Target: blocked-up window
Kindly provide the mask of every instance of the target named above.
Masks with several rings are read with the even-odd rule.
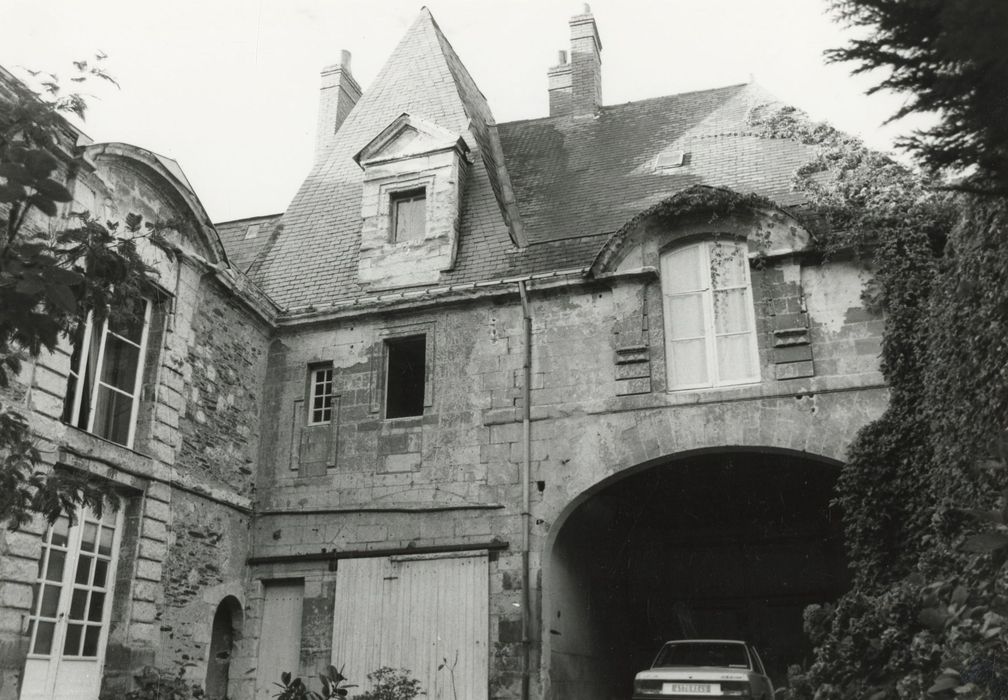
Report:
[[[386,341],[386,418],[417,416],[423,415],[426,368],[426,336],[420,335],[410,337],[390,339]]]
[[[421,188],[392,194],[390,198],[392,227],[392,241],[397,242],[422,239],[426,232],[426,188]]]
[[[310,392],[309,425],[315,425],[329,423],[332,418],[332,412],[334,392],[333,387],[333,368],[329,366],[315,368],[310,371],[309,388]]]
[[[759,382],[759,366],[747,249],[746,244],[732,241],[706,241],[670,250],[661,257],[661,269],[669,388],[675,390]]]
[[[90,315],[74,342],[63,413],[63,421],[113,442],[132,447],[134,439],[142,375],[152,308],[150,300],[144,300],[142,312],[135,318],[125,321],[115,321],[108,318],[99,322]]]

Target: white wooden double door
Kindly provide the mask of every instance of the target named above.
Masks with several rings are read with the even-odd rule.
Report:
[[[122,512],[107,508],[102,519],[85,509],[78,512],[72,527],[66,517],[61,517],[45,532],[37,573],[30,619],[29,646],[20,695],[20,700],[93,700],[99,695],[112,606],[112,600],[122,525]]]
[[[383,666],[408,669],[420,682],[428,700],[485,700],[488,696],[488,607],[489,589],[487,552],[479,552],[339,560],[334,605],[333,662],[354,683],[367,688],[367,674]]]

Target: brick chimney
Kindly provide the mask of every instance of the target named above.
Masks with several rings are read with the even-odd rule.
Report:
[[[571,115],[590,115],[595,113],[602,103],[601,86],[601,61],[600,54],[602,47],[595,21],[587,2],[581,14],[573,16],[569,21],[571,32],[570,63],[564,50],[559,52],[558,64],[548,70],[550,116]]]
[[[318,117],[316,145],[316,160],[320,161],[333,145],[335,135],[344,120],[361,96],[361,89],[350,72],[351,52],[344,50],[340,52],[340,62],[326,67],[321,71],[321,90]]]

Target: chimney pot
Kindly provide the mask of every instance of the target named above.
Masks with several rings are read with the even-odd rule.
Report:
[[[558,58],[557,65],[565,65],[567,62],[567,50],[558,50]]]

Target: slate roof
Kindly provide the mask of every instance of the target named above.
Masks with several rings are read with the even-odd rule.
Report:
[[[268,215],[248,218],[225,222],[216,223],[215,227],[228,255],[229,260],[234,267],[242,272],[247,272],[261,249],[267,244],[275,224],[281,218],[281,214]]]
[[[751,108],[777,101],[756,85],[738,85],[603,107],[596,115],[543,118],[495,125],[489,106],[429,13],[425,8],[340,128],[330,155],[309,174],[277,227],[275,216],[224,223],[218,229],[231,257],[245,270],[260,247],[250,273],[282,307],[294,308],[328,303],[373,293],[357,282],[362,171],[351,158],[402,112],[414,114],[464,136],[477,157],[465,184],[456,267],[437,282],[441,286],[588,267],[608,236],[642,210],[689,186],[703,184],[762,194],[787,207],[801,200],[788,189],[793,170],[813,156],[813,148],[790,141],[762,138],[750,132],[745,121]],[[659,152],[683,151],[687,154],[684,166],[656,173],[654,163]],[[244,240],[242,227],[255,221],[274,233],[258,243]],[[514,245],[524,234],[529,245]]]
[[[789,189],[793,171],[813,156],[813,148],[788,140],[762,138],[750,132],[745,121],[750,108],[778,101],[757,85],[745,84],[603,107],[596,116],[548,118],[501,124],[500,133],[521,216],[531,244],[614,232],[637,213],[676,192],[697,184],[725,187],[743,193],[756,192],[787,206],[800,201]],[[684,166],[656,172],[657,154],[684,151]]]

